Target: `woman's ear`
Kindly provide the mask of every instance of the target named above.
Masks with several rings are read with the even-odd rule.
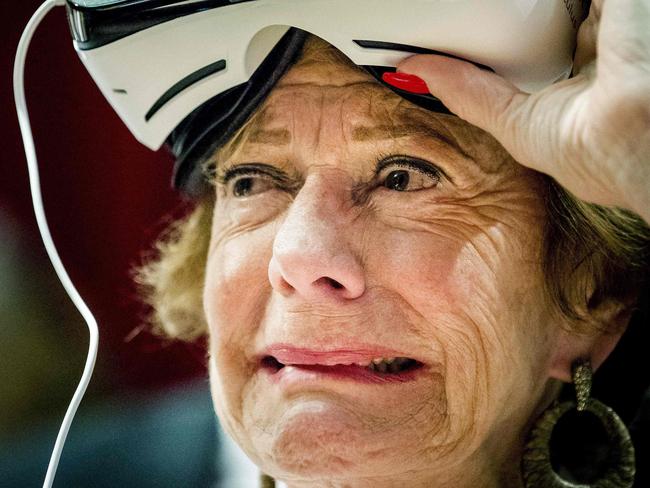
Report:
[[[630,303],[624,303],[619,300],[611,299],[606,299],[583,315],[579,324],[569,318],[565,318],[557,334],[556,345],[550,365],[549,376],[567,383],[572,382],[572,365],[578,359],[589,359],[593,370],[597,370],[614,349],[626,329],[633,312],[633,308]]]

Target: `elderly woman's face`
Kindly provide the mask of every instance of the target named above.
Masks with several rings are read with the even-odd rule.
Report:
[[[394,486],[401,479],[410,479],[409,486],[424,486],[432,478],[453,480],[463,470],[505,457],[548,388],[549,357],[558,337],[544,293],[540,261],[544,215],[538,177],[515,163],[488,135],[452,116],[433,114],[411,105],[344,61],[316,59],[313,50],[287,73],[241,136],[218,162],[215,211],[203,299],[210,331],[211,381],[215,405],[225,428],[261,468],[297,486],[331,480],[347,486]],[[373,359],[396,359],[372,366]]]

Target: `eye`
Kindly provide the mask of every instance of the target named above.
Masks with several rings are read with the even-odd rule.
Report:
[[[377,170],[377,178],[382,186],[394,191],[416,191],[423,190],[435,187],[440,181],[441,172],[432,164],[420,159],[398,156],[391,156],[382,160],[379,164]]]
[[[291,185],[286,175],[277,169],[271,166],[262,164],[248,165],[238,165],[228,169],[216,177],[217,181],[226,187],[227,194],[236,198],[243,198],[261,194],[270,190],[277,189],[288,189]]]
[[[241,198],[254,195],[259,194],[274,188],[275,186],[274,182],[267,176],[253,175],[241,175],[231,179],[227,184],[228,193],[237,198]]]

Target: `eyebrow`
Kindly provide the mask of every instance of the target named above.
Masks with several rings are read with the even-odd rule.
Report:
[[[292,137],[290,131],[287,129],[265,129],[255,128],[247,139],[247,142],[262,144],[285,145],[290,143]]]
[[[439,141],[467,159],[473,160],[473,158],[467,153],[453,136],[444,132],[429,124],[422,122],[416,121],[398,125],[379,125],[367,127],[363,126],[354,127],[352,133],[352,139],[356,141],[376,141],[396,139],[405,137],[424,136]]]
[[[352,140],[362,142],[388,140],[406,137],[411,137],[420,135],[436,139],[452,148],[469,159],[469,156],[458,143],[455,139],[428,124],[419,122],[396,125],[388,124],[372,126],[357,126],[352,128]],[[291,132],[287,129],[262,129],[258,127],[253,130],[247,138],[247,142],[257,144],[268,144],[278,146],[286,145],[290,143],[292,138]]]
[[[417,108],[412,108],[401,104],[396,107],[395,115],[397,124],[380,124],[367,127],[361,126],[354,127],[352,133],[352,139],[359,141],[376,141],[406,137],[423,136],[436,140],[448,146],[467,159],[473,159],[463,148],[453,134],[447,130],[443,124],[428,111]]]
[[[375,141],[422,135],[434,138],[461,151],[461,149],[456,140],[452,139],[435,128],[428,125],[413,123],[408,124],[394,125],[358,126],[353,128],[352,135],[352,139],[356,141]]]

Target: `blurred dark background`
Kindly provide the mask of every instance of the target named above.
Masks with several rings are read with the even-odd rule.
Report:
[[[201,431],[197,448],[205,458],[214,448],[214,430],[204,363],[205,352],[202,344],[169,344],[149,334],[142,326],[147,310],[139,303],[129,273],[168,222],[186,212],[188,205],[170,190],[171,159],[164,149],[154,153],[137,143],[99,92],[74,51],[63,7],[55,9],[46,17],[33,38],[26,65],[26,91],[40,168],[45,208],[54,240],[71,278],[97,318],[100,331],[99,352],[94,376],[70,434],[56,486],[128,486],[115,479],[105,485],[95,480],[86,484],[80,472],[122,470],[133,486],[202,486],[195,480],[181,483],[169,475],[156,474],[141,453],[151,453],[151,446],[163,439],[166,449],[159,461],[174,469],[165,456],[181,461],[182,441],[174,447],[174,429]],[[6,21],[0,32],[0,82],[2,143],[0,194],[0,486],[40,486],[58,428],[83,369],[89,340],[86,325],[73,307],[53,271],[41,243],[32,210],[24,152],[15,112],[12,87],[13,59],[21,32],[41,1],[0,2],[0,13]],[[132,455],[119,456],[116,446],[132,445]],[[127,426],[139,422],[148,426],[144,435]],[[207,480],[211,475],[203,473],[201,480]]]

